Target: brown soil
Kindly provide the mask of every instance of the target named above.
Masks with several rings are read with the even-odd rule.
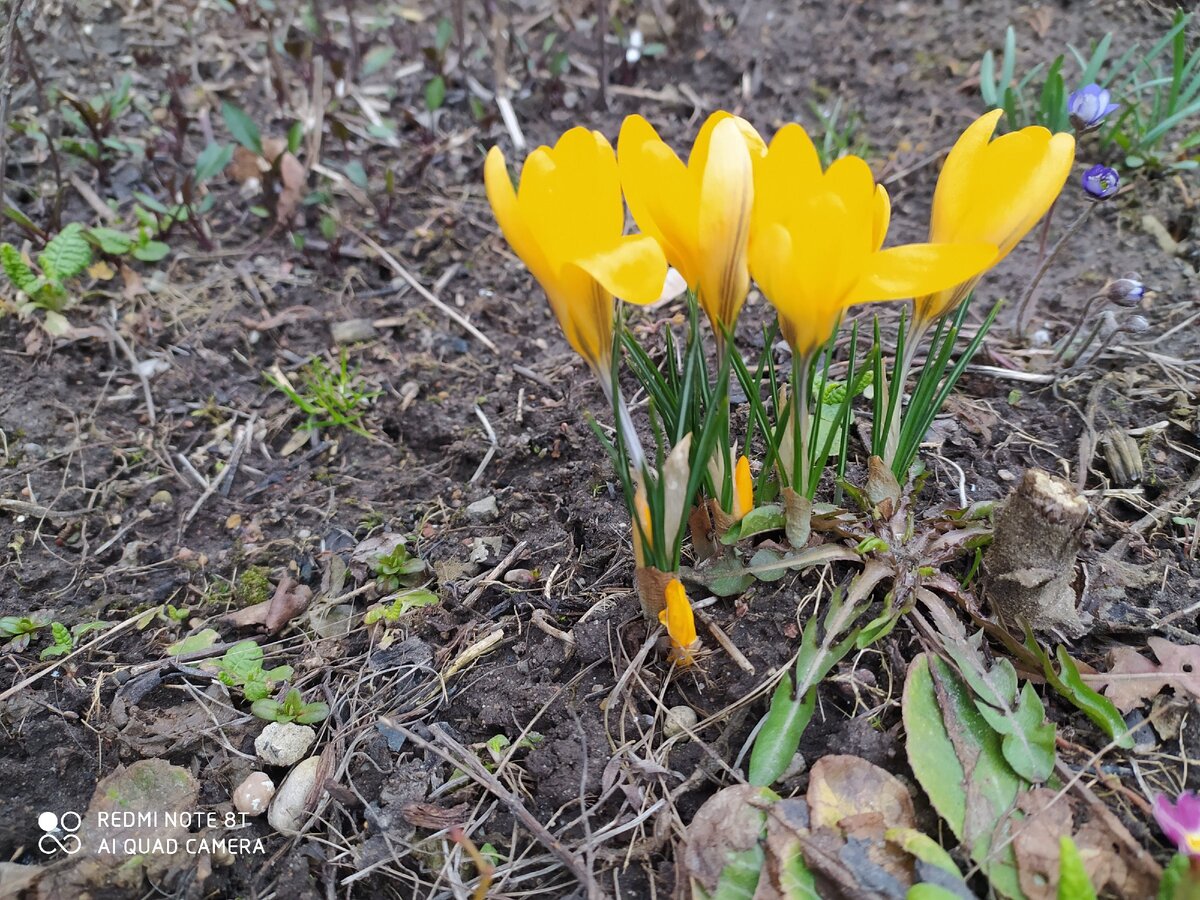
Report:
[[[171,120],[158,118],[173,78],[189,115],[185,159],[202,149],[205,126],[221,132],[220,99],[245,107],[267,135],[282,135],[299,114],[319,56],[329,85],[379,47],[396,47],[392,60],[354,90],[397,126],[394,144],[375,138],[353,91],[328,106],[321,164],[331,171],[359,161],[371,184],[365,195],[313,172],[308,187],[328,192],[288,229],[273,228],[226,177],[213,180],[212,248],[178,228],[163,264],[135,264],[149,292],[123,294],[121,278],[99,283],[70,315],[78,337],[50,342],[13,314],[1,319],[0,497],[33,504],[0,512],[0,615],[47,609],[62,623],[121,622],[164,603],[188,611],[180,622],[163,615],[50,669],[0,702],[0,855],[40,864],[38,812],[86,809],[98,781],[119,765],[157,755],[189,769],[201,784],[200,804],[226,810],[232,789],[250,769],[259,722],[236,700],[222,726],[189,717],[207,680],[167,665],[156,683],[136,682],[172,641],[210,626],[227,642],[258,634],[217,618],[245,597],[230,589],[250,567],[264,567],[274,585],[287,573],[327,598],[332,560],[382,530],[416,535],[415,550],[436,572],[440,605],[414,613],[388,649],[366,628],[322,639],[304,618],[263,642],[274,664],[292,664],[307,698],[327,698],[333,709],[318,738],[337,760],[332,800],[310,837],[289,841],[257,819],[247,833],[264,839],[267,856],[239,856],[202,880],[195,865],[174,872],[162,888],[170,896],[452,896],[449,882],[434,883],[451,843],[442,839],[389,855],[455,821],[507,859],[527,852],[532,862],[502,895],[578,896],[579,886],[503,803],[472,785],[438,793],[456,767],[380,722],[381,716],[427,739],[438,728],[491,763],[484,741],[537,733],[498,775],[536,820],[572,847],[668,798],[659,812],[595,846],[588,863],[602,888],[628,897],[667,896],[676,885],[672,840],[720,783],[766,706],[758,691],[796,650],[800,626],[819,604],[815,575],[764,584],[707,610],[754,667],[749,674],[716,649],[695,669],[673,673],[655,649],[632,681],[620,681],[648,636],[633,593],[628,514],[584,413],[605,419],[600,393],[561,337],[538,288],[497,235],[480,183],[482,152],[496,142],[514,154],[493,103],[473,117],[466,84],[493,84],[491,30],[478,3],[466,3],[465,62],[451,42],[446,101],[432,131],[420,122],[430,70],[395,79],[393,72],[426,59],[443,9],[423,3],[416,23],[386,3],[335,4],[315,33],[297,4],[87,4],[34,14],[22,30],[44,80],[86,95],[129,72],[140,101],[119,123],[121,136],[144,141],[149,162],[121,158],[103,178],[74,158],[62,165],[126,210],[136,190],[160,196],[171,161]],[[663,55],[617,73],[605,99],[588,73],[600,63],[585,4],[494,4],[523,36],[506,58],[517,116],[532,146],[580,122],[614,137],[624,114],[643,112],[679,147],[710,108],[733,108],[767,132],[790,118],[815,125],[809,104],[837,96],[864,115],[860,133],[893,198],[893,241],[921,239],[941,151],[980,108],[972,65],[1015,23],[1025,59],[1042,60],[1111,28],[1125,41],[1161,33],[1165,15],[1148,4],[774,3],[751,0],[717,7],[713,19],[680,15]],[[1195,182],[1149,172],[1099,212],[1043,284],[1039,317],[1062,334],[1081,300],[1107,278],[1135,269],[1155,291],[1145,305],[1152,331],[1054,388],[969,373],[946,412],[925,503],[1001,498],[1029,465],[1076,476],[1087,416],[1095,428],[1165,426],[1146,435],[1147,479],[1140,489],[1111,491],[1103,456],[1085,460],[1093,517],[1084,556],[1129,564],[1158,574],[1140,589],[1097,594],[1095,627],[1074,653],[1099,665],[1107,646],[1194,604],[1199,573],[1185,528],[1169,520],[1129,527],[1192,479],[1197,457],[1194,340],[1196,261],[1166,256],[1140,223],[1150,214],[1195,247]],[[906,773],[897,696],[917,638],[904,624],[870,652],[848,658],[827,684],[801,749],[810,762],[833,748]],[[358,318],[384,323],[347,353],[379,393],[362,422],[372,438],[335,428],[282,455],[303,417],[263,376],[332,350],[331,325]],[[27,138],[11,140],[6,194],[37,223],[50,221],[55,181],[42,152]],[[493,353],[401,281],[348,226],[363,230],[498,346]],[[716,722],[660,759],[655,753],[665,709],[685,703]],[[1033,236],[985,284],[988,297],[1015,296],[1038,253]],[[1087,720],[1048,693],[1045,702],[1067,738],[1091,752],[1107,742]],[[28,650],[4,655],[5,689],[42,670],[43,635]],[[155,415],[109,326],[118,328],[135,357],[169,366],[148,380]],[[437,679],[462,652],[499,627],[503,640],[443,685]],[[11,120],[43,107],[20,56]],[[214,480],[253,423],[233,477],[206,498],[187,466]],[[739,334],[749,354],[766,314],[764,300],[752,296]],[[481,580],[518,545],[525,581]],[[95,214],[68,185],[62,221],[93,221]],[[1083,207],[1072,179],[1055,218],[1065,223]],[[1187,611],[1167,636],[1197,642],[1200,623]],[[500,515],[481,522],[465,508],[490,494]],[[559,48],[576,64],[561,80],[545,70]],[[999,327],[984,363],[1014,356]],[[1138,839],[1153,846],[1158,838],[1112,800]],[[532,624],[535,614],[574,636],[574,648]],[[678,316],[677,304],[636,314],[643,324]],[[342,221],[334,238],[322,237],[322,215]],[[472,483],[490,444],[485,418],[497,450]],[[394,173],[394,202],[382,189],[387,171]],[[345,9],[364,19],[352,36]]]

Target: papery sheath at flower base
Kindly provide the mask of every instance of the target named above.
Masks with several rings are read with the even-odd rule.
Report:
[[[995,109],[978,118],[962,133],[949,153],[937,180],[928,240],[934,243],[991,243],[999,250],[988,269],[1006,257],[1053,205],[1068,178],[1074,160],[1075,138],[1067,133],[1053,134],[1041,126],[1031,126],[990,139],[1002,112]],[[974,288],[981,274],[937,292],[917,296],[914,302],[914,321],[909,343],[915,346],[921,334],[936,320],[956,309]]]
[[[1116,170],[1098,163],[1086,170],[1082,176],[1081,183],[1084,190],[1093,200],[1105,200],[1116,194],[1120,187],[1120,177]]]
[[[1068,113],[1073,128],[1080,133],[1085,133],[1099,128],[1107,117],[1119,108],[1118,104],[1111,102],[1110,92],[1099,84],[1091,83],[1071,93],[1068,100]]]
[[[784,338],[793,350],[793,375],[799,379],[792,406],[800,437],[789,485],[782,491],[788,514],[788,537],[795,547],[806,541],[815,479],[807,472],[808,386],[803,382],[813,354],[828,341],[846,310],[858,303],[893,300],[931,293],[974,276],[990,264],[997,254],[996,244],[984,240],[947,244],[925,243],[883,249],[890,216],[889,198],[864,161],[852,155],[839,159],[823,172],[814,146],[801,126],[789,123],[776,134],[755,172],[757,202],[754,208],[749,256],[751,272],[765,297],[775,306]]]
[[[665,590],[666,602],[665,608],[658,614],[659,622],[666,627],[671,644],[671,658],[678,665],[690,665],[699,646],[695,625],[694,614],[682,583],[677,579],[671,579]]]
[[[615,155],[609,142],[599,133],[578,126],[564,133],[553,147],[539,146],[525,160],[517,191],[510,181],[502,152],[495,146],[489,151],[485,166],[485,180],[489,202],[507,242],[541,285],[569,343],[593,369],[606,393],[611,389],[610,369],[613,340],[614,297],[638,305],[657,301],[662,292],[668,267],[658,242],[646,235],[624,235],[625,215]]]

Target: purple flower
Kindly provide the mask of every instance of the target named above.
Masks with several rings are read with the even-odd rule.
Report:
[[[1139,305],[1145,295],[1145,286],[1137,277],[1136,273],[1132,273],[1122,278],[1110,281],[1106,287],[1107,298],[1112,302],[1125,307],[1135,307]]]
[[[1193,857],[1200,857],[1200,797],[1190,791],[1186,791],[1179,795],[1174,804],[1164,793],[1156,796],[1153,803],[1153,814],[1159,826],[1168,840],[1174,843],[1180,853]]]
[[[1085,191],[1093,198],[1099,200],[1107,199],[1115,194],[1120,186],[1120,178],[1118,173],[1111,168],[1098,164],[1088,169],[1082,176],[1082,185]]]
[[[1118,108],[1118,104],[1110,103],[1110,92],[1095,82],[1071,93],[1068,100],[1068,111],[1072,126],[1080,133],[1094,130],[1100,126],[1107,117]]]

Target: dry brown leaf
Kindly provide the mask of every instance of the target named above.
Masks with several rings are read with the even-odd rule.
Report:
[[[279,583],[271,599],[230,613],[222,617],[226,621],[238,627],[262,626],[268,634],[277,633],[289,622],[306,609],[312,597],[312,589],[297,582],[289,575],[285,574]]]
[[[1033,9],[1027,16],[1027,20],[1031,28],[1037,35],[1039,39],[1045,39],[1050,30],[1053,20],[1053,10],[1048,6],[1040,6]]]
[[[285,152],[279,160],[279,168],[281,189],[276,201],[276,219],[279,224],[286,225],[295,213],[303,198],[306,179],[305,168],[291,152]]]
[[[1073,818],[1068,798],[1058,796],[1058,792],[1047,788],[1039,788],[1020,795],[1016,804],[1028,816],[1016,825],[1012,843],[1017,865],[1019,882],[1022,890],[1030,900],[1055,900],[1057,893],[1060,837],[1072,834]]]
[[[415,826],[435,830],[440,830],[462,825],[469,820],[469,805],[464,802],[449,808],[441,807],[435,804],[416,801],[410,801],[401,806],[400,814],[406,821]]]
[[[130,301],[146,291],[143,280],[139,273],[123,262],[120,267],[120,273],[123,284],[123,298]]]
[[[88,267],[87,272],[93,278],[99,281],[107,281],[112,279],[116,275],[106,261],[101,260]]]
[[[818,760],[812,767],[807,795],[813,828],[824,827],[849,831],[867,815],[879,821],[884,829],[896,827],[916,828],[916,822],[912,800],[905,786],[891,774],[860,757],[845,755],[829,755]]]
[[[1158,660],[1157,664],[1128,646],[1111,650],[1109,672],[1103,677],[1108,681],[1103,692],[1123,712],[1128,712],[1169,686],[1179,695],[1188,695],[1200,699],[1200,645],[1179,646],[1162,638],[1150,637],[1146,643]]]
[[[264,161],[254,152],[240,145],[235,148],[231,161],[226,168],[226,174],[241,185],[253,179],[261,179],[264,169],[261,167]]]
[[[728,861],[729,855],[752,848],[758,843],[765,819],[764,809],[770,804],[771,792],[766,789],[747,785],[740,785],[723,789],[707,800],[687,827],[682,863],[691,881],[697,882],[710,893],[715,890],[721,873]]]

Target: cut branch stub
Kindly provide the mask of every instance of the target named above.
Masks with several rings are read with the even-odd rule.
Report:
[[[1076,610],[1075,571],[1082,533],[1089,516],[1088,502],[1072,485],[1043,471],[1030,469],[1009,497],[997,518],[993,540],[983,557],[984,593],[998,615],[1007,624],[1019,627],[1022,620],[1037,629],[1062,631],[1074,637],[1083,632],[1084,626]]]

